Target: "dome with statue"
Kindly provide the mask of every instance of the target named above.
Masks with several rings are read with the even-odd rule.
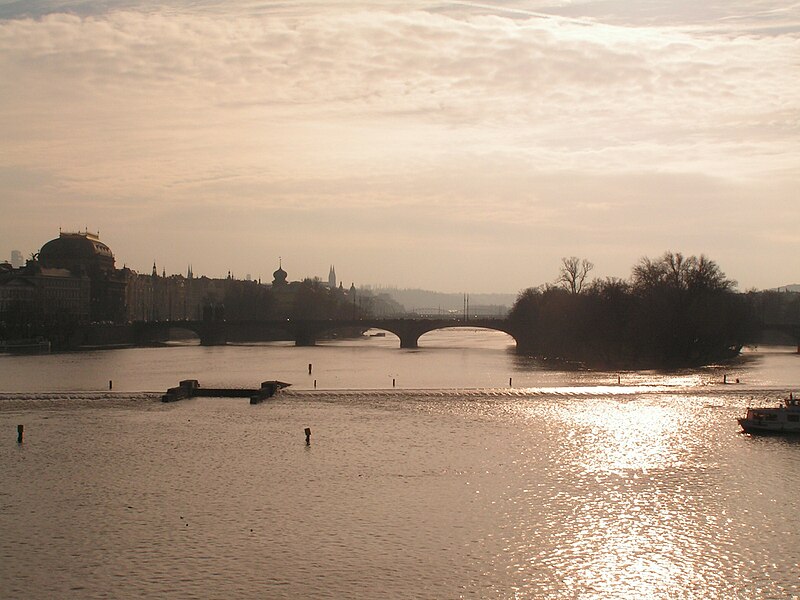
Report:
[[[99,240],[99,235],[85,231],[83,232],[61,232],[58,238],[52,240],[43,245],[38,256],[39,261],[44,267],[53,268],[64,268],[75,272],[84,270],[88,273],[113,272],[115,267],[113,254],[108,246]]]

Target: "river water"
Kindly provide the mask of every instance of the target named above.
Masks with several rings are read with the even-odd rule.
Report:
[[[768,348],[746,353],[732,365],[668,373],[567,371],[515,356],[504,334],[449,329],[422,337],[419,350],[402,350],[392,335],[299,348],[284,344],[214,347],[184,346],[0,358],[0,597],[11,598],[800,598],[800,441],[741,435],[736,419],[751,404],[773,404],[791,390],[800,390],[800,356],[791,348]],[[198,379],[203,386],[256,387],[261,380],[280,379],[293,384],[270,401],[253,407],[244,399],[203,398],[162,405],[159,394],[185,377]],[[17,424],[24,424],[24,443],[16,444]],[[311,444],[305,445],[305,427],[312,428]]]

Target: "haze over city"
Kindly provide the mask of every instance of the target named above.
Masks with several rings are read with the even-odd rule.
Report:
[[[512,292],[555,279],[562,256],[584,256],[596,265],[593,276],[627,277],[637,259],[670,250],[710,256],[741,289],[773,287],[797,282],[800,230],[797,196],[800,185],[800,5],[774,1],[688,2],[585,1],[417,2],[7,1],[0,0],[0,193],[2,212],[0,260],[18,248],[27,256],[63,230],[97,229],[123,265],[148,273],[155,259],[160,270],[222,276],[228,271],[268,280],[281,257],[291,279],[325,274],[332,263],[345,284],[388,284],[445,291]]]

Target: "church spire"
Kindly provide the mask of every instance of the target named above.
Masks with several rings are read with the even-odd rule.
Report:
[[[331,264],[328,279],[328,285],[330,289],[335,289],[337,285],[337,280],[334,266]]]

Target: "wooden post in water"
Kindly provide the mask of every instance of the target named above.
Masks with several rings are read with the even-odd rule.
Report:
[[[308,366],[308,374],[311,375],[312,373],[312,363],[309,363]]]
[[[395,386],[396,382],[395,378],[393,378],[392,383],[393,389]]]
[[[17,434],[18,432],[17,443],[22,445],[23,441],[24,425],[20,424],[17,427]]]
[[[509,381],[509,387],[513,387],[512,384],[512,379],[510,376]]]
[[[307,427],[306,429],[305,427],[306,445],[308,446],[310,445],[311,429]]]
[[[314,383],[314,389],[318,388],[317,387],[317,381],[315,378]]]
[[[108,389],[111,390],[113,389],[113,381],[111,380],[109,380],[108,385]]]

